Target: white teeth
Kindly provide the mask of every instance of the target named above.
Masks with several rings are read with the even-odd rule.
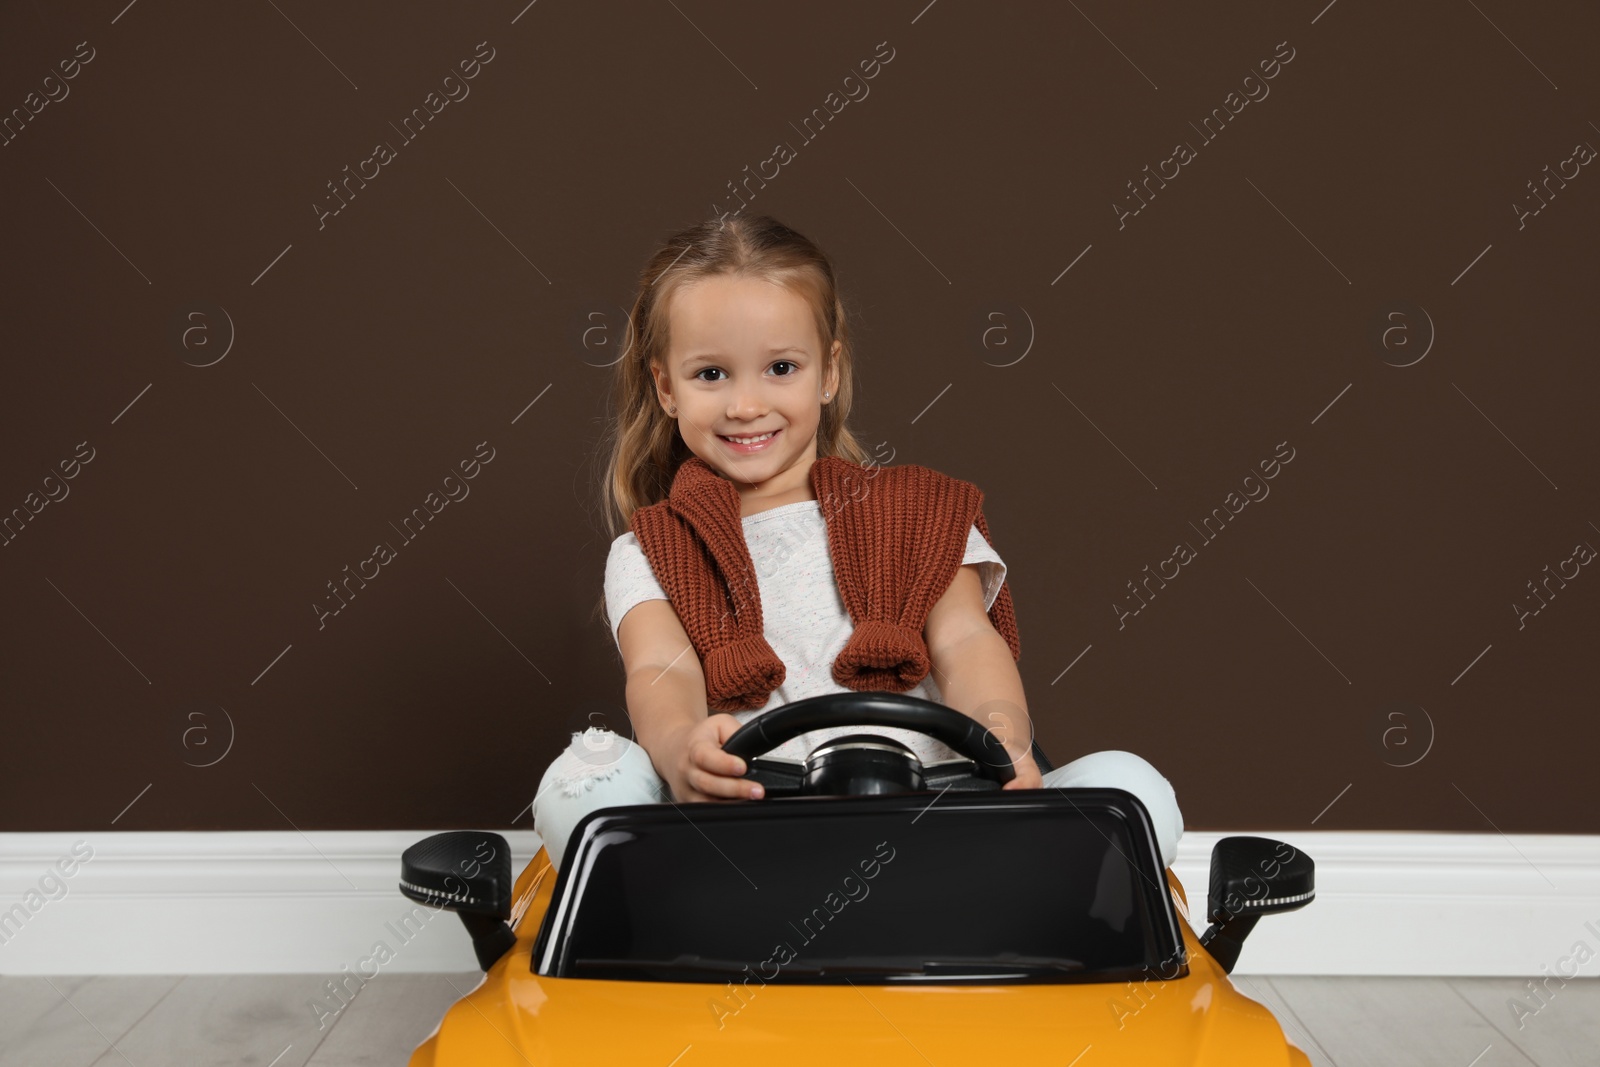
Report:
[[[751,444],[766,440],[774,435],[770,432],[763,435],[756,437],[743,438],[727,437],[725,439],[742,444]]]

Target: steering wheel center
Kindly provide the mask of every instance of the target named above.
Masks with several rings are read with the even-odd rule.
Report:
[[[808,698],[756,716],[727,739],[722,749],[746,761],[745,779],[761,782],[767,797],[888,794],[953,788],[969,791],[996,791],[1016,777],[1012,759],[999,739],[975,719],[953,709],[902,693],[849,691]],[[911,730],[943,742],[961,758],[925,766],[912,749],[895,738],[864,732],[839,737],[817,747],[800,768],[791,761],[761,758],[790,739],[818,729],[877,726]]]
[[[922,762],[912,749],[898,740],[876,734],[858,733],[838,738],[817,747],[806,760],[802,789],[806,795],[876,795],[922,791],[925,787]]]

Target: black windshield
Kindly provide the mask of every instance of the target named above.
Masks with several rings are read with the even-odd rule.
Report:
[[[580,825],[533,955],[537,973],[563,977],[718,982],[751,975],[764,982],[921,981],[1067,981],[1170,978],[1184,971],[1176,919],[1143,811],[1117,790],[1042,790],[1013,794],[786,799],[735,804],[647,805],[596,812]]]

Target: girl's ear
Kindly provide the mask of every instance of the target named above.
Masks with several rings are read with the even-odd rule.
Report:
[[[649,369],[654,382],[657,401],[661,404],[664,411],[673,406],[673,402],[666,386],[668,379],[666,369],[653,363]]]

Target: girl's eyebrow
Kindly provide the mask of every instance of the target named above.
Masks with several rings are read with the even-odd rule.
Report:
[[[718,353],[702,353],[689,356],[684,360],[683,367],[687,368],[692,365],[701,362],[708,362],[726,358]],[[790,352],[798,353],[802,355],[809,355],[806,349],[799,346],[775,346],[768,350],[768,357]]]

